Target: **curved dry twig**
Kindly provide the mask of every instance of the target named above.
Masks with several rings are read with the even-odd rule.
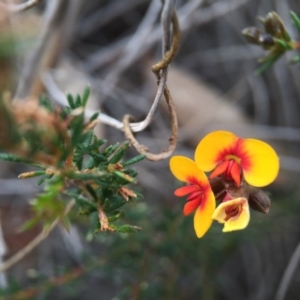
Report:
[[[133,117],[129,115],[125,115],[123,119],[124,129],[125,136],[136,149],[140,153],[146,155],[146,158],[152,161],[158,161],[164,159],[168,157],[172,154],[176,147],[178,136],[178,130],[177,117],[174,105],[169,91],[166,85],[165,87],[164,94],[169,109],[171,122],[172,134],[169,140],[169,148],[163,151],[158,154],[154,154],[149,152],[146,146],[140,144],[134,137],[130,127],[130,123],[129,123],[132,118]]]
[[[177,52],[179,47],[180,33],[179,24],[176,13],[174,9],[174,0],[164,1],[164,5],[161,17],[164,31],[163,46],[163,51],[164,55],[162,60],[155,64],[152,69],[158,80],[158,89],[153,103],[144,121],[137,123],[129,123],[133,118],[129,115],[125,115],[123,119],[124,130],[125,136],[140,154],[145,154],[147,159],[154,161],[156,161],[164,159],[172,154],[176,147],[178,134],[178,130],[177,117],[171,95],[166,84],[168,67],[174,58]],[[145,128],[149,125],[162,98],[162,94],[164,94],[168,107],[170,115],[172,132],[171,138],[169,140],[169,146],[168,150],[165,150],[158,154],[149,153],[147,147],[146,147],[138,142],[133,135],[132,130],[139,131]],[[173,27],[173,36],[170,31],[170,26],[171,20]],[[172,36],[172,44],[171,41],[171,36]]]
[[[0,273],[1,273],[5,271],[11,267],[16,263],[22,259],[28,254],[45,239],[46,239],[53,230],[59,223],[60,222],[60,218],[56,218],[50,226],[43,229],[41,233],[39,234],[30,242],[23,248],[18,252],[10,258],[3,262],[0,266]],[[67,205],[65,210],[64,215],[67,215],[75,204],[75,200],[71,200]]]
[[[169,51],[166,52],[162,60],[157,63],[153,66],[152,65],[152,70],[158,78],[159,82],[158,89],[155,98],[151,107],[146,117],[143,121],[135,123],[130,124],[132,131],[137,132],[141,131],[149,125],[153,118],[159,103],[160,103],[164,89],[167,79],[167,68],[176,55],[178,51],[180,38],[180,32],[178,19],[176,14],[174,11],[172,18],[173,31],[172,44]],[[159,74],[162,69],[162,72],[159,76]]]
[[[163,48],[164,56],[162,60],[153,66],[152,69],[158,79],[158,87],[157,92],[151,107],[147,115],[143,121],[134,123],[130,123],[131,130],[134,132],[138,132],[144,130],[151,122],[163,95],[166,82],[167,82],[167,68],[176,55],[179,49],[180,33],[179,23],[176,12],[174,10],[174,0],[169,0],[165,2],[162,16],[163,30],[164,28]],[[49,73],[43,75],[43,80],[47,90],[56,101],[63,105],[67,105],[67,100],[64,94],[60,91]],[[100,122],[114,127],[121,130],[124,130],[123,123],[100,112],[98,118]],[[170,24],[172,23],[173,34],[171,34]],[[86,112],[87,117],[91,113]]]
[[[176,13],[174,12],[172,17],[173,33],[172,44],[170,50],[165,53],[165,55],[161,61],[152,66],[152,70],[156,75],[162,69],[168,67],[168,66],[172,61],[176,55],[178,51],[180,39],[180,31],[178,18]]]
[[[129,123],[132,118],[130,115],[125,115],[123,120],[125,136],[136,149],[139,153],[145,154],[147,159],[154,161],[162,160],[171,155],[175,149],[177,142],[178,132],[177,117],[171,95],[166,85],[167,79],[167,71],[169,65],[174,58],[178,50],[180,37],[179,25],[176,13],[174,10],[174,1],[165,1],[162,16],[162,20],[164,32],[163,49],[164,56],[162,60],[155,64],[152,68],[152,70],[156,76],[159,82],[157,93],[152,106],[145,120],[139,123]],[[150,124],[162,96],[162,92],[164,94],[168,107],[170,115],[172,132],[171,138],[169,140],[169,149],[161,152],[162,153],[156,154],[150,153],[146,147],[138,142],[133,135],[132,129],[138,129],[135,127],[144,128]],[[172,45],[171,42],[170,25],[169,25],[171,19],[172,21],[173,28]]]

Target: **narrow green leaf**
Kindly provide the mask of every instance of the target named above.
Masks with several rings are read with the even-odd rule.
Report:
[[[103,176],[108,175],[104,172],[97,171],[99,172],[95,173],[74,173],[76,172],[70,173],[69,172],[68,177],[73,179],[82,180],[95,180],[103,178]]]
[[[90,131],[86,132],[83,136],[83,141],[81,145],[85,148],[89,146],[91,143],[94,136],[93,131]]]
[[[86,168],[88,169],[92,169],[96,167],[96,163],[94,158],[93,157],[89,157],[87,162],[86,164]]]
[[[107,157],[109,156],[118,148],[119,144],[119,143],[114,144],[116,145],[111,145],[106,148],[103,152],[102,154]]]
[[[33,163],[33,162],[26,158],[21,157],[13,154],[4,153],[0,153],[0,160],[13,162],[27,164],[35,167],[44,168],[44,167],[38,164]]]
[[[19,230],[20,232],[28,230],[32,228],[38,224],[40,220],[36,218],[33,218],[27,221],[23,224],[21,226]]]
[[[123,171],[126,175],[127,174],[132,177],[136,177],[138,174],[138,172],[136,170],[132,169],[126,169]]]
[[[121,159],[124,155],[129,146],[129,142],[127,140],[124,144],[119,147],[113,155],[108,162],[109,163],[114,164],[120,161]]]
[[[292,49],[290,45],[288,44],[290,43],[284,42],[286,41],[280,39],[274,38],[274,40],[279,46],[285,50],[289,50]]]
[[[111,198],[106,198],[104,199],[104,203],[102,205],[104,211],[110,213],[112,213],[121,207],[126,203],[126,200],[120,197],[119,198],[115,197],[113,200],[113,197],[109,197]]]
[[[75,163],[76,166],[78,170],[82,170],[83,161],[83,157],[82,157],[78,159],[77,159]]]
[[[296,13],[292,11],[290,12],[292,20],[296,27],[300,34],[300,20],[296,14]]]
[[[81,141],[82,135],[82,133],[84,129],[84,117],[83,113],[74,118],[71,123],[71,141],[73,146],[77,146],[77,144]]]
[[[43,176],[37,180],[37,184],[38,186],[44,183],[46,180],[51,179],[51,177],[54,175],[50,175],[46,174],[48,175]]]
[[[291,40],[291,38],[288,32],[286,31],[284,31],[284,37],[285,41],[290,42]]]
[[[261,65],[255,72],[256,75],[259,75],[266,70],[272,66],[277,60],[278,59],[280,58],[283,53],[284,52],[280,52],[272,56]]]
[[[53,112],[54,110],[52,105],[50,101],[46,95],[42,95],[39,99],[39,101],[40,105],[50,112]]]
[[[107,165],[107,161],[106,157],[98,153],[92,153],[94,152],[88,154],[92,157],[93,157],[93,158],[95,161],[96,165],[100,165],[98,164],[103,163],[106,165]]]
[[[122,172],[118,171],[113,171],[113,175],[114,174],[120,178],[121,178],[130,183],[135,183],[136,181],[135,179],[128,175]]]
[[[92,231],[94,234],[98,232],[100,229],[100,224],[99,220],[98,211],[96,212],[94,212],[90,214],[90,222]]]
[[[111,227],[115,229],[117,232],[124,233],[135,233],[142,230],[142,228],[137,226],[129,225],[116,226],[112,224]]]
[[[4,153],[0,153],[0,159],[6,161],[22,163],[26,163],[30,162],[30,160],[17,156],[13,154]]]
[[[118,211],[115,215],[108,217],[108,221],[111,222],[113,222],[117,220],[121,217],[123,216],[123,212],[121,210],[119,213]]]
[[[90,184],[86,184],[85,186],[87,190],[93,198],[95,200],[93,201],[98,201],[97,193],[95,191]]]
[[[135,199],[139,199],[143,198],[143,194],[134,190],[133,191],[136,195]]]
[[[76,108],[80,107],[82,103],[80,95],[77,95],[76,97],[75,104]]]
[[[95,112],[90,118],[90,121],[93,121],[97,119],[99,115],[99,112]]]
[[[299,62],[300,62],[300,54],[296,56],[290,61],[291,64],[295,64]]]
[[[84,91],[83,93],[82,100],[82,106],[85,107],[87,103],[90,93],[90,87],[87,86]]]
[[[122,163],[123,167],[125,167],[136,163],[145,159],[146,157],[146,155],[145,154],[141,154],[137,156]]]
[[[82,214],[89,214],[93,212],[98,210],[96,204],[90,201],[86,198],[84,196],[72,193],[67,193],[67,194],[75,199],[77,207],[78,206],[80,210],[81,215]]]
[[[18,178],[24,179],[29,178],[40,176],[45,174],[46,171],[30,171],[32,172],[27,172],[19,174]]]
[[[68,94],[67,97],[68,102],[70,107],[73,109],[77,108],[76,107],[73,96],[70,94]]]

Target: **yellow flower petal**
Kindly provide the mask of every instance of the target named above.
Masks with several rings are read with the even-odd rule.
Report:
[[[244,229],[248,224],[250,219],[250,215],[248,201],[244,197],[245,201],[242,207],[242,210],[239,216],[233,217],[231,218],[226,222],[222,231],[224,232],[228,232],[238,230]]]
[[[213,220],[212,217],[216,204],[214,195],[210,189],[206,194],[206,198],[203,198],[201,205],[198,207],[195,213],[194,218],[194,227],[197,237],[200,238],[207,232],[211,225]]]
[[[242,141],[241,147],[247,154],[249,161],[245,166],[242,159],[241,163],[241,167],[242,167],[245,180],[250,184],[257,187],[262,187],[267,185],[274,181],[278,174],[279,170],[279,159],[276,153],[272,147],[266,143],[255,139],[246,139]]]
[[[226,214],[225,210],[226,206],[226,202],[222,203],[221,203],[215,210],[212,216],[212,218],[220,223],[224,223],[226,222],[225,220],[227,215]],[[231,201],[226,201],[229,202]]]
[[[216,220],[220,223],[225,223],[224,225],[223,232],[229,232],[231,231],[244,229],[248,224],[250,219],[250,215],[248,202],[246,198],[241,197],[239,198],[233,199],[220,204],[213,213],[212,218]],[[238,204],[242,204],[242,208],[238,215],[230,218],[226,221],[226,219],[225,219],[227,215],[225,211],[225,209]]]
[[[223,153],[228,154],[227,151],[234,147],[239,137],[230,132],[224,131],[216,131],[207,135],[201,140],[196,149],[195,154],[195,161],[199,169],[203,170],[204,172],[208,172],[214,169],[219,162],[224,159]]]
[[[173,175],[179,180],[185,182],[190,182],[188,178],[196,178],[198,182],[200,182],[204,184],[205,185],[210,185],[206,176],[196,165],[194,161],[186,157],[182,156],[175,156],[170,159],[170,169]]]

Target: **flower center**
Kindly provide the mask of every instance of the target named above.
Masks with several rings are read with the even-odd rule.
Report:
[[[242,210],[242,204],[240,203],[238,204],[236,204],[225,208],[226,218],[225,216],[225,221],[227,221],[231,218],[234,217],[239,216]]]
[[[241,163],[241,159],[238,157],[234,155],[228,154],[230,155],[226,155],[225,158],[227,160],[232,160],[239,164]]]
[[[213,178],[222,174],[224,175],[225,179],[234,181],[238,187],[240,186],[242,169],[241,168],[238,162],[238,158],[232,155],[227,155],[225,160],[224,160],[218,164],[218,165],[211,174],[209,178]]]

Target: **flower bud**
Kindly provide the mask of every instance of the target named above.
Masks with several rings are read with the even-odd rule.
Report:
[[[283,22],[279,16],[276,12],[269,12],[266,17],[266,18],[262,20],[264,25],[265,31],[274,37],[288,41],[290,40],[290,38],[284,26]]]
[[[243,28],[242,33],[243,35],[249,43],[254,44],[260,45],[261,44],[260,39],[261,32],[258,28],[254,27],[248,27],[244,29]]]
[[[251,187],[249,197],[248,199],[249,205],[253,210],[264,213],[268,213],[271,204],[271,200],[269,198],[266,193],[259,189]]]
[[[269,50],[271,47],[275,45],[275,42],[273,38],[270,34],[265,33],[261,33],[263,34],[260,34],[259,39],[260,44],[265,50]]]

